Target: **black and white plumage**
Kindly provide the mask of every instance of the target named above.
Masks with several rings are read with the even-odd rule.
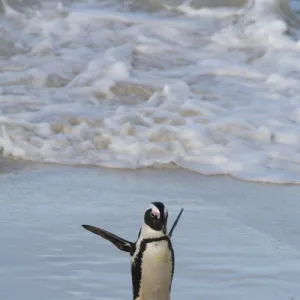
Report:
[[[139,232],[137,240],[135,243],[126,240],[114,234],[99,228],[87,225],[83,225],[84,228],[108,240],[121,250],[130,253],[131,259],[131,268],[133,295],[133,300],[169,300],[170,296],[172,281],[174,272],[175,260],[171,239],[172,234],[183,211],[182,209],[172,227],[169,233],[167,233],[167,228],[168,212],[164,204],[160,202],[153,202],[146,210],[144,216],[144,222]]]

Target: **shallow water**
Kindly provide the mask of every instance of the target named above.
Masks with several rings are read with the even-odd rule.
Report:
[[[279,183],[300,183],[300,100],[299,96],[300,64],[299,21],[296,14],[300,6],[298,1],[288,2],[284,0],[228,1],[213,1],[206,7],[208,1],[193,1],[189,2],[144,0],[118,1],[43,1],[34,0],[27,2],[5,1],[0,20],[0,146],[3,155],[35,161],[76,165],[84,164],[108,167],[129,168],[172,164],[204,174],[227,174],[245,180]]]
[[[298,299],[300,292],[299,283],[300,279],[299,200],[299,186],[291,187],[246,183],[228,178],[209,177],[176,170],[163,170],[117,171],[92,168],[43,167],[35,170],[2,174],[0,184],[0,234],[1,238],[0,257],[0,298],[4,300],[36,299],[51,300],[132,299],[129,255],[120,251],[108,242],[82,228],[80,224],[91,224],[111,231],[135,242],[143,217],[144,210],[154,199],[162,201],[168,206],[170,225],[182,207],[185,209],[172,237],[175,250],[176,263],[171,300],[189,299],[238,300],[267,300]]]

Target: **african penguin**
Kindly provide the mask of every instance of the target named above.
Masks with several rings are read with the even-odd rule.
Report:
[[[133,297],[134,300],[170,300],[170,295],[175,263],[174,253],[171,241],[172,233],[176,226],[183,211],[182,208],[169,233],[167,233],[167,229],[168,211],[164,204],[160,202],[153,202],[146,210],[144,216],[144,221],[140,229],[137,240],[135,243],[126,240],[116,235],[102,229],[88,225],[81,225],[86,229],[108,240],[121,250],[130,253],[131,259],[131,268]]]

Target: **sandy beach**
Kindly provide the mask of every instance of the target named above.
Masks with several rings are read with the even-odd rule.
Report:
[[[134,241],[137,235],[145,207],[153,200],[162,201],[168,205],[171,223],[182,206],[185,211],[173,237],[176,257],[176,268],[171,300],[182,299],[187,296],[191,299],[246,300],[258,299],[269,300],[298,299],[300,295],[299,283],[300,279],[299,200],[300,187],[249,183],[222,176],[205,176],[177,169],[146,169],[134,171],[38,165],[23,168],[15,168],[0,175],[1,236],[0,265],[0,298],[4,300],[35,299],[77,300],[92,299],[131,299],[131,285],[129,257],[104,240],[82,229],[80,224],[89,224],[101,227]]]

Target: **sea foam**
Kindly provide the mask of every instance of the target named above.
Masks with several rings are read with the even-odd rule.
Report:
[[[0,145],[2,154],[26,160],[76,165],[81,164],[118,168],[137,168],[172,164],[205,174],[225,174],[246,180],[282,183],[300,183],[300,160],[299,143],[300,133],[299,62],[300,58],[297,19],[284,1],[258,0],[236,8],[195,8],[185,2],[176,7],[165,6],[163,11],[135,11],[117,2],[80,4],[76,2],[67,7],[47,2],[34,9],[17,12],[6,4],[4,13],[1,17],[0,28],[5,34],[1,39],[1,51],[3,58],[0,62]]]

